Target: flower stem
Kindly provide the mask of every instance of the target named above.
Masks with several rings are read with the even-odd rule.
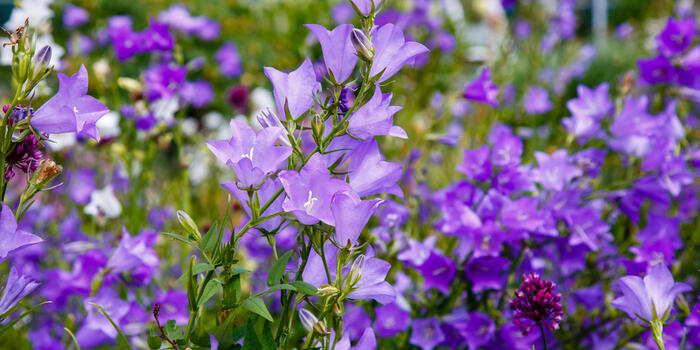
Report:
[[[541,332],[543,347],[544,350],[548,350],[548,348],[546,338],[545,329],[543,325],[539,325]]]
[[[655,342],[660,350],[665,350],[665,348],[662,335],[663,335],[663,322],[660,320],[655,318],[652,322],[651,325],[651,332]]]

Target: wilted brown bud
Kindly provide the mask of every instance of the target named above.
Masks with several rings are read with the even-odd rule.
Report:
[[[46,184],[62,172],[62,166],[57,164],[53,160],[49,159],[43,159],[38,165],[36,181],[39,184]]]

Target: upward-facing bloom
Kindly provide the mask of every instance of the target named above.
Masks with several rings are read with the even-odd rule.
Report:
[[[656,319],[664,320],[666,319],[676,297],[682,293],[693,290],[690,286],[681,282],[674,282],[673,277],[665,264],[659,263],[651,267],[649,274],[643,278],[635,276],[626,276],[621,278],[618,283],[619,290],[624,294],[612,301],[610,305],[625,312],[633,319],[639,319],[645,322],[649,323]]]
[[[325,65],[334,81],[338,83],[342,83],[349,78],[353,71],[358,59],[350,39],[350,35],[354,27],[349,24],[343,24],[330,31],[318,24],[307,24],[306,27],[309,28],[319,41],[323,54]]]
[[[413,320],[412,325],[412,331],[410,339],[410,343],[424,350],[432,350],[445,339],[445,335],[440,326],[440,322],[437,318],[433,317],[434,318],[418,319]]]
[[[558,329],[563,312],[560,302],[560,294],[554,294],[555,283],[543,280],[536,274],[529,275],[523,275],[523,282],[519,288],[514,291],[515,298],[511,300],[510,307],[515,313],[514,323],[518,326],[523,334],[529,333],[533,326],[546,327],[551,330]]]
[[[102,116],[109,112],[109,109],[92,96],[87,95],[88,85],[88,72],[82,64],[78,73],[70,77],[58,72],[59,84],[59,89],[57,94],[39,108],[34,114],[30,120],[31,125],[38,130],[52,134],[68,133],[73,132],[99,140],[99,132],[95,124]]]
[[[26,246],[36,244],[42,241],[40,237],[17,228],[17,222],[14,214],[8,206],[3,203],[1,204],[0,219],[0,263],[4,261],[9,255],[9,254]]]
[[[591,89],[583,85],[579,85],[577,89],[578,93],[578,97],[567,102],[567,106],[572,115],[570,118],[564,118],[562,122],[569,132],[580,137],[586,137],[593,136],[600,128],[600,121],[613,110],[613,105],[608,94],[609,87],[607,83],[603,83],[594,89]]]
[[[656,38],[657,45],[660,53],[666,56],[671,56],[684,51],[690,46],[695,32],[695,20],[691,18],[679,20],[670,17],[666,25],[661,33]]]
[[[582,175],[581,169],[573,165],[569,164],[567,150],[558,150],[550,155],[542,152],[535,152],[535,157],[538,163],[538,167],[533,170],[532,174],[534,180],[540,184],[546,189],[556,191],[561,191],[573,178]]]
[[[376,84],[375,90],[371,99],[350,116],[348,126],[348,132],[354,137],[366,139],[373,136],[386,135],[403,138],[407,138],[406,132],[401,127],[393,125],[393,115],[403,108],[402,107],[390,105],[392,97],[391,93],[384,94],[381,92],[380,85]]]
[[[419,43],[410,41],[406,43],[402,30],[393,24],[389,23],[382,26],[375,31],[372,38],[372,42],[374,46],[374,56],[370,72],[370,77],[381,75],[376,83],[380,83],[388,79],[395,74],[406,64],[412,64],[415,57],[429,51],[425,46]]]
[[[483,181],[487,180],[491,177],[492,167],[490,157],[490,147],[487,145],[482,145],[478,150],[470,150],[468,149],[464,151],[464,159],[462,163],[457,166],[457,170],[467,176],[468,178],[479,181]]]
[[[279,114],[286,120],[285,106],[288,109],[291,117],[296,119],[308,110],[313,104],[313,95],[321,89],[320,83],[316,80],[316,76],[311,61],[307,58],[296,70],[286,74],[271,67],[265,67],[264,72],[273,85],[273,91]]]
[[[648,84],[667,83],[673,82],[676,78],[676,72],[672,64],[667,57],[659,56],[655,58],[643,59],[638,60],[637,62],[640,74],[640,80]]]
[[[39,286],[38,282],[27,276],[21,276],[14,266],[10,270],[10,271],[2,297],[0,300],[0,315],[2,315],[9,311],[23,298]]]
[[[482,70],[478,78],[467,84],[464,88],[464,96],[466,99],[488,104],[494,107],[498,107],[497,97],[499,92],[498,87],[495,83],[490,80],[491,75],[489,66],[482,69]]]
[[[314,154],[300,172],[289,170],[280,172],[279,177],[287,195],[283,203],[284,211],[293,213],[300,222],[306,225],[316,224],[319,220],[330,225],[336,224],[331,209],[331,202],[334,194],[343,191],[352,192],[352,188],[344,181],[331,178],[325,163],[319,154]]]
[[[245,187],[258,184],[266,175],[279,169],[280,164],[288,158],[292,151],[290,147],[284,146],[276,146],[277,139],[285,132],[281,127],[268,127],[256,133],[246,122],[238,119],[232,119],[230,123],[232,137],[228,140],[216,140],[207,142],[207,146],[221,162],[234,168],[236,174]]]

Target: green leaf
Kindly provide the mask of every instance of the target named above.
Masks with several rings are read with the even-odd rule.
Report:
[[[13,327],[16,323],[22,319],[35,311],[41,306],[48,303],[51,303],[51,301],[45,301],[41,303],[40,303],[21,314],[19,317],[13,320],[8,323],[3,327],[0,330],[0,336]]]
[[[249,321],[246,327],[246,331],[243,344],[243,349],[257,350],[262,348],[258,335],[255,331],[255,327],[254,326],[258,318],[254,318]]]
[[[241,297],[241,281],[240,274],[236,273],[231,275],[225,283],[223,290],[223,305],[225,309],[237,307],[240,301]]]
[[[293,250],[289,250],[281,256],[278,259],[275,263],[271,268],[268,274],[267,278],[267,282],[268,286],[272,286],[278,283],[282,277],[288,261],[293,253]]]
[[[76,350],[81,350],[81,347],[80,347],[78,342],[74,334],[66,327],[64,327],[64,330],[68,333],[70,337],[73,341],[76,347]]]
[[[95,303],[90,302],[88,303],[98,308],[102,313],[109,321],[118,333],[117,341],[118,345],[119,345],[131,350],[132,348],[128,341],[128,340],[118,326],[111,318],[101,306]]]
[[[198,286],[197,280],[193,273],[193,267],[196,263],[196,258],[194,255],[190,257],[187,267],[187,283],[186,283],[188,298],[188,307],[190,311],[197,311],[197,302],[196,302]]]
[[[274,350],[278,349],[277,345],[274,340],[274,335],[273,335],[270,327],[271,323],[267,322],[265,322],[263,326],[263,329],[261,339],[262,345],[262,349],[267,350]]]
[[[271,287],[263,293],[266,294],[268,294],[276,291],[283,290],[292,290],[296,291],[296,289],[294,286],[287,284],[280,284]]]
[[[168,320],[166,323],[165,327],[165,332],[168,337],[169,338],[173,340],[179,340],[184,339],[184,337],[182,329],[176,325],[176,321],[174,320]]]
[[[196,249],[198,249],[198,247],[184,237],[180,235],[174,233],[166,232],[160,232],[160,234],[170,237],[179,241],[183,243],[191,246]]]
[[[214,267],[212,265],[205,263],[197,263],[192,269],[193,276],[194,275],[198,275],[197,274],[209,271],[214,270]],[[176,282],[181,283],[185,282],[185,281],[187,277],[186,273],[183,273],[176,281]]]
[[[197,304],[198,308],[205,304],[208,300],[216,294],[222,286],[220,282],[215,279],[211,279],[204,288]]]
[[[151,333],[147,338],[147,343],[149,347],[149,349],[153,350],[157,350],[161,348],[162,344],[162,339],[157,335],[152,332]]]
[[[318,289],[314,286],[306,282],[302,281],[294,281],[290,284],[299,292],[310,296],[317,296],[318,294]]]
[[[212,253],[216,246],[218,231],[219,233],[218,227],[218,223],[214,222],[207,232],[202,238],[200,245],[202,251],[208,254]]]
[[[249,297],[242,302],[241,306],[245,309],[261,316],[272,323],[273,321],[272,317],[264,303],[262,299],[257,297]]]

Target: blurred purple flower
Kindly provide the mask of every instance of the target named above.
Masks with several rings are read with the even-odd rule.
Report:
[[[689,47],[695,34],[695,19],[692,18],[677,20],[671,17],[669,17],[665,27],[656,38],[659,51],[662,55],[669,57],[684,51]]]
[[[570,183],[572,179],[582,175],[581,169],[569,163],[568,155],[566,150],[558,150],[549,155],[543,152],[535,152],[534,154],[539,166],[532,171],[533,180],[541,185],[547,190],[556,191],[561,191]]]
[[[40,284],[29,276],[21,275],[14,266],[12,266],[9,273],[3,293],[2,298],[0,298],[0,315],[3,315],[12,310],[18,302],[37,288]]]
[[[437,318],[433,317],[434,318],[416,319],[412,320],[412,330],[409,342],[414,345],[421,348],[423,350],[431,350],[439,344],[445,339],[445,335],[441,329],[440,322]]]
[[[225,76],[232,78],[238,77],[242,72],[243,70],[240,57],[238,53],[236,45],[232,42],[227,42],[217,51],[214,57],[217,62],[218,62],[221,73]],[[275,84],[274,80],[272,84]]]
[[[215,95],[214,91],[211,85],[207,80],[200,79],[193,82],[186,81],[180,86],[179,93],[184,101],[191,103],[194,108],[201,108],[206,106],[213,102]]]
[[[63,14],[63,24],[68,28],[73,28],[79,26],[88,22],[90,17],[88,11],[81,7],[69,4],[65,8]]]
[[[540,87],[534,86],[529,88],[524,97],[524,108],[527,114],[533,115],[546,113],[546,112],[550,111],[553,107],[552,103],[549,98],[549,94],[547,90]]]
[[[383,305],[374,309],[375,315],[376,315],[373,327],[377,334],[382,337],[387,338],[391,337],[407,329],[411,322],[410,311],[402,308],[398,301]]]
[[[466,99],[488,104],[494,107],[498,107],[498,101],[497,99],[499,91],[497,85],[491,81],[491,73],[489,67],[482,68],[482,70],[478,78],[464,86],[464,96]]]
[[[11,254],[24,247],[42,242],[43,239],[35,235],[17,228],[18,225],[13,212],[5,203],[1,203],[0,216],[0,262],[2,262]]]

